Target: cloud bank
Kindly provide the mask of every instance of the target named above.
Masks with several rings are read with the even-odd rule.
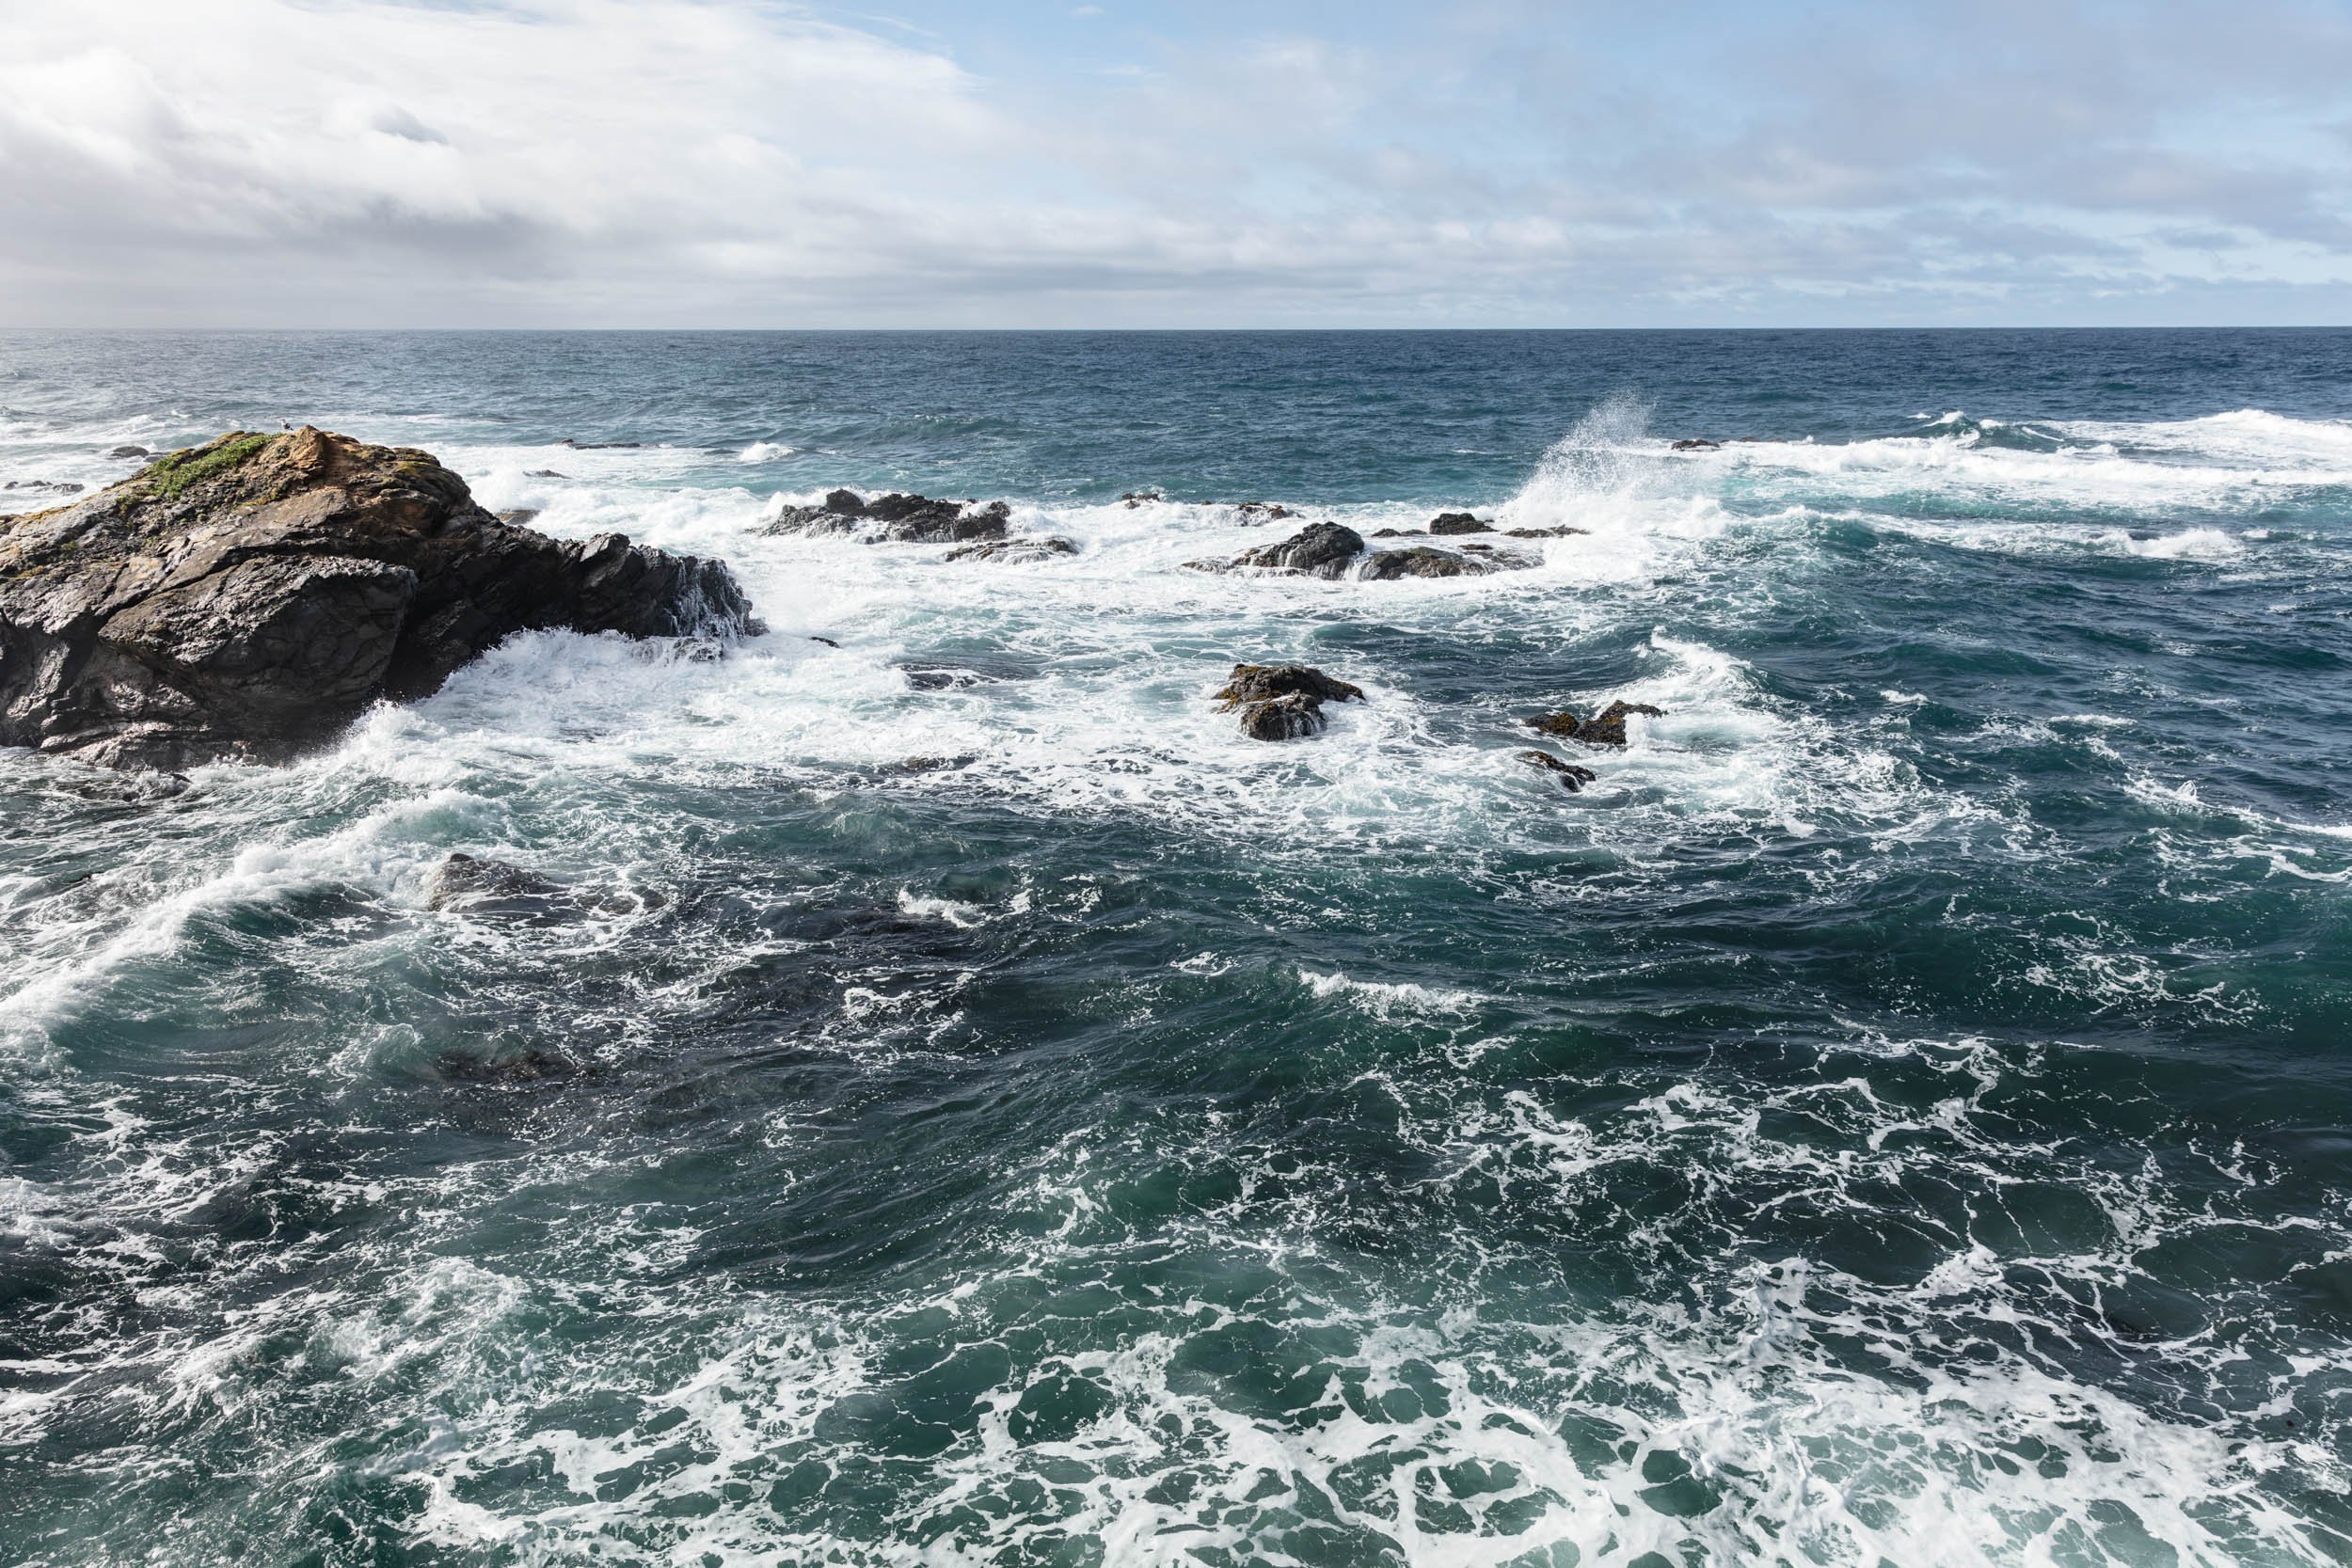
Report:
[[[1516,325],[2352,321],[2352,11],[2311,3],[1759,8],[1467,4],[1451,8],[1099,5],[983,16],[968,6],[895,17],[736,0],[13,0],[0,10],[0,325]]]

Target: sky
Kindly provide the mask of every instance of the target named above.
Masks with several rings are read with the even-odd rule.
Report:
[[[1652,326],[2352,324],[2352,0],[1719,3],[1237,3],[777,4],[739,0],[0,0],[0,325],[859,327]]]

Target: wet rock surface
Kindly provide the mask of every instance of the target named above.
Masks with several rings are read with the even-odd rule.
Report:
[[[1468,555],[1423,546],[1383,550],[1367,558],[1358,575],[1365,581],[1398,580],[1410,578],[1432,578],[1484,575],[1500,569],[1498,564]]]
[[[1214,572],[1253,570],[1335,579],[1344,576],[1366,546],[1362,536],[1342,525],[1320,521],[1279,542],[1251,549],[1228,562],[1198,562],[1186,563],[1193,569]]]
[[[427,695],[457,669],[519,630],[563,628],[641,637],[728,636],[757,629],[747,600],[723,563],[632,546],[620,534],[564,542],[499,520],[474,502],[463,481],[421,451],[372,446],[307,427],[279,436],[240,432],[165,457],[132,478],[76,503],[0,523],[0,741],[119,767],[178,768],[214,760],[279,761],[330,739],[374,701]]]
[[[1493,532],[1495,529],[1492,523],[1468,513],[1445,513],[1435,516],[1427,526],[1427,532],[1434,536]]]
[[[1239,710],[1242,731],[1252,738],[1268,741],[1299,738],[1321,732],[1328,722],[1322,710],[1326,702],[1364,701],[1362,689],[1308,666],[1236,664],[1226,686],[1214,695],[1222,712]]]
[[[1520,761],[1554,775],[1565,788],[1573,793],[1581,791],[1584,784],[1594,782],[1598,776],[1592,769],[1566,762],[1545,752],[1530,749],[1517,753]]]
[[[1071,540],[1057,536],[1033,536],[995,541],[987,541],[962,546],[949,551],[946,558],[949,562],[970,561],[1017,564],[1043,562],[1078,553],[1077,546]]]
[[[1565,709],[1528,720],[1528,724],[1541,734],[1594,746],[1622,748],[1628,744],[1626,720],[1633,716],[1664,717],[1664,710],[1649,705],[1614,701],[1594,717],[1584,719]]]
[[[889,493],[868,500],[847,489],[835,489],[818,505],[788,508],[761,531],[767,534],[863,537],[877,543],[958,543],[1002,540],[1008,537],[1010,510],[1007,502],[955,501],[905,493]]]

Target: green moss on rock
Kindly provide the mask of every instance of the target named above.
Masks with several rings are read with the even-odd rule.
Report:
[[[266,447],[273,437],[262,433],[234,433],[208,446],[172,453],[151,466],[142,477],[151,495],[165,499],[175,499],[191,486],[237,467]]]

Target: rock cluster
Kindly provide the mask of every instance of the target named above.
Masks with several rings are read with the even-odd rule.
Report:
[[[1252,738],[1270,741],[1298,738],[1321,732],[1328,723],[1322,710],[1326,701],[1363,701],[1361,689],[1308,666],[1236,664],[1226,686],[1215,695],[1222,712],[1239,709],[1242,731]]]
[[[377,447],[310,428],[277,436],[238,432],[160,459],[131,479],[66,507],[0,521],[0,741],[116,766],[178,768],[215,759],[279,760],[329,739],[374,701],[428,694],[463,665],[518,630],[559,628],[642,637],[730,636],[756,629],[748,602],[724,564],[633,546],[620,534],[566,542],[501,522],[473,501],[464,482],[422,451]]]
[[[862,537],[873,542],[906,543],[959,543],[1007,539],[1010,507],[1001,500],[982,506],[976,501],[960,502],[903,493],[887,493],[869,501],[847,488],[831,491],[818,505],[788,508],[761,531],[774,535],[831,535]]]

